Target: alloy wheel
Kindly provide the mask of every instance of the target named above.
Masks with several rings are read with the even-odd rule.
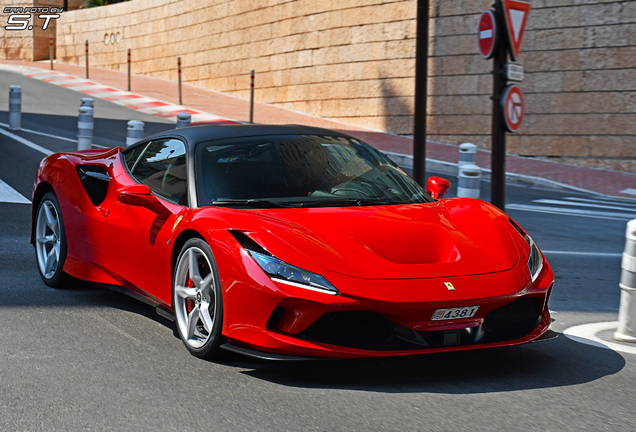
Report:
[[[191,246],[180,257],[175,274],[174,297],[175,314],[181,335],[186,343],[194,349],[201,348],[208,340],[213,332],[215,323],[216,289],[214,275],[210,261],[204,252],[196,246]]]
[[[46,200],[41,205],[38,214],[36,225],[36,251],[38,264],[42,275],[47,279],[51,279],[56,273],[60,261],[61,253],[61,239],[60,219],[55,206],[52,201]]]

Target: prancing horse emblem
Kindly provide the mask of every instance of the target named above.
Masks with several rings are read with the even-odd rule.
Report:
[[[444,282],[445,285],[449,291],[455,291],[455,289],[452,283],[448,282]]]

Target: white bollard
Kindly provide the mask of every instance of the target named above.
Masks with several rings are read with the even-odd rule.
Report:
[[[471,164],[476,165],[475,159],[476,157],[477,145],[470,143],[464,143],[459,146],[459,167],[464,165]]]
[[[9,130],[21,130],[21,86],[17,85],[12,85],[8,88],[10,88],[9,99]]]
[[[617,332],[614,333],[614,339],[625,342],[636,342],[636,219],[627,222],[626,237],[626,242],[622,262],[622,271],[619,285],[621,289],[621,294]]]
[[[126,145],[129,146],[143,139],[144,135],[144,122],[136,120],[132,120],[128,122],[127,131]]]
[[[92,98],[86,97],[85,98],[81,98],[81,105],[79,106],[87,106],[93,108],[94,108],[94,101]]]
[[[480,196],[480,189],[481,169],[477,166],[473,164],[466,164],[459,167],[459,174],[457,194],[458,197],[479,198]]]
[[[177,123],[176,127],[177,129],[185,127],[189,127],[191,124],[191,115],[187,113],[183,112],[177,115]]]
[[[87,150],[92,148],[93,126],[93,108],[86,106],[80,106],[79,110],[78,121],[78,150]]]

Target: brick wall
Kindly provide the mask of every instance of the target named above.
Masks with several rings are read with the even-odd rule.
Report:
[[[260,101],[357,125],[404,134],[412,133],[416,0],[260,0],[135,0],[125,3],[66,13],[58,24],[57,56],[62,62],[84,64],[84,40],[91,41],[91,66],[126,70],[126,48],[132,48],[133,72],[176,80],[176,56],[182,56],[185,82],[248,98],[250,69],[256,69],[256,97]],[[526,115],[519,134],[508,134],[508,150],[513,153],[636,172],[636,1],[588,0],[533,0],[519,62],[526,68],[526,78],[520,85],[526,97]],[[451,143],[474,142],[483,148],[489,148],[492,78],[491,63],[478,55],[476,29],[480,13],[491,6],[493,0],[431,0],[431,26],[428,138]],[[104,35],[121,34],[121,43],[104,45]]]

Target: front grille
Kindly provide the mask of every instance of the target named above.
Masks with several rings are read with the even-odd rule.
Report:
[[[348,311],[344,312],[331,312],[323,315],[305,330],[298,335],[305,339],[341,346],[364,349],[376,349],[392,339],[394,335],[391,323],[380,313],[364,311]]]
[[[403,327],[386,319],[381,313],[366,311],[354,311],[332,312],[324,314],[305,330],[295,336],[302,339],[344,347],[378,351],[391,351],[473,345],[515,340],[528,335],[540,322],[541,316],[537,300],[533,298],[520,298],[489,313],[481,326],[461,329],[417,331]],[[278,320],[281,314],[274,314]],[[272,321],[269,326],[275,326]]]
[[[486,331],[494,334],[507,333],[515,333],[521,331],[528,330],[528,332],[536,327],[539,316],[536,299],[532,298],[521,298],[512,302],[489,313],[484,320],[484,327]]]

